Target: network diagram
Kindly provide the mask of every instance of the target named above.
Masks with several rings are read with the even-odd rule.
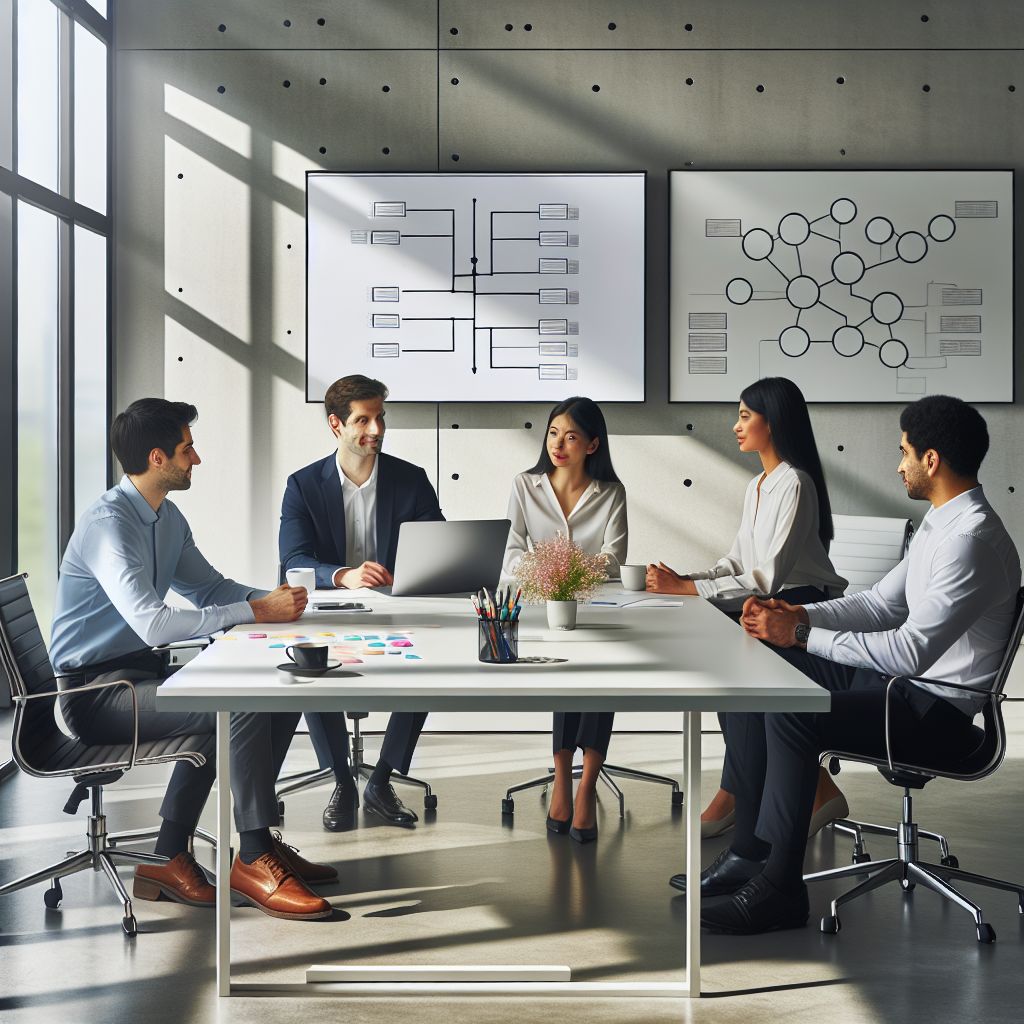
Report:
[[[758,177],[762,191],[743,217],[715,216],[694,207],[673,223],[673,255],[678,231],[688,241],[687,278],[672,281],[685,287],[684,301],[673,301],[672,398],[725,401],[756,376],[781,375],[797,380],[811,401],[898,401],[926,393],[959,393],[974,400],[1012,400],[1012,176],[1004,172],[850,172],[837,181],[831,172],[765,172]],[[754,172],[732,172],[731,184],[750,189]],[[769,220],[765,212],[769,203],[778,210]],[[676,309],[686,318],[677,328]],[[680,175],[689,186],[696,176]]]
[[[638,400],[643,394],[643,175],[393,175],[381,176],[311,175],[308,184],[308,400],[318,400],[327,384],[343,372],[361,372],[385,380],[395,400],[462,401],[556,400],[581,389],[607,400]],[[621,236],[609,213],[639,216],[633,238]],[[624,247],[631,258],[624,271],[614,257]]]

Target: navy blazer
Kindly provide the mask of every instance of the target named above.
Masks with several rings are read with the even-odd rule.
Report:
[[[315,567],[317,588],[334,588],[333,578],[337,568],[345,567],[346,536],[342,488],[335,453],[327,457],[297,471],[288,478],[283,500],[279,538],[279,559],[283,571],[295,567]],[[376,513],[377,561],[393,573],[400,525],[408,521],[444,521],[434,489],[423,468],[380,452],[377,456]]]

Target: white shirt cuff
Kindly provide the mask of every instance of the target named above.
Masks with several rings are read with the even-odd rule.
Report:
[[[809,653],[829,660],[834,638],[838,635],[836,631],[830,630],[818,627],[812,627],[809,633],[806,648]]]

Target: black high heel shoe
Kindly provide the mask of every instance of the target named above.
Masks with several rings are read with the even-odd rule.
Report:
[[[563,821],[552,818],[549,814],[546,818],[546,826],[548,831],[557,834],[566,834],[570,829],[572,818],[571,812],[570,817]]]
[[[581,844],[597,841],[598,833],[598,828],[596,824],[592,827],[578,829],[574,827],[570,827],[569,832],[570,838]]]

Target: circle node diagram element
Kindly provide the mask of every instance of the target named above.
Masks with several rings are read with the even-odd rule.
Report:
[[[865,271],[865,265],[862,258],[856,253],[851,251],[843,251],[836,256],[832,263],[832,272],[835,280],[843,284],[852,286],[861,280]]]
[[[907,263],[916,263],[922,261],[927,254],[928,248],[927,239],[917,231],[908,231],[899,236],[896,246],[896,252],[900,259]]]
[[[838,328],[833,334],[832,343],[834,350],[841,356],[850,358],[859,354],[864,347],[864,335],[859,328],[849,325],[845,325]]]
[[[868,221],[865,230],[865,236],[870,242],[880,245],[884,244],[891,239],[894,233],[894,229],[892,223],[886,218],[881,216],[877,216]]]
[[[954,219],[945,214],[941,214],[932,218],[928,226],[928,235],[933,241],[940,242],[945,242],[952,238],[956,230],[956,224]]]
[[[818,303],[820,296],[820,289],[815,279],[805,275],[801,275],[792,279],[787,286],[787,298],[792,305],[798,309],[809,309]]]
[[[888,368],[895,369],[904,365],[910,356],[906,345],[900,339],[890,338],[879,348],[879,360]]]
[[[753,293],[753,288],[750,282],[744,278],[738,277],[729,281],[726,287],[726,295],[729,301],[737,305],[741,305],[745,304],[751,300]]]
[[[893,292],[881,292],[875,296],[871,303],[871,309],[872,317],[881,324],[890,325],[895,323],[901,319],[904,311],[904,305],[902,299]]]
[[[778,228],[779,237],[787,244],[793,246],[798,246],[806,242],[810,235],[810,225],[808,221],[801,213],[789,213],[780,220]]]
[[[832,204],[830,210],[830,214],[833,220],[839,224],[846,224],[852,222],[855,218],[857,214],[857,207],[854,201],[848,198],[838,198]]]
[[[782,351],[785,355],[795,358],[801,356],[807,352],[810,346],[810,337],[806,330],[798,326],[789,326],[782,331],[779,337],[779,344]]]
[[[774,247],[774,240],[767,230],[759,228],[753,228],[743,236],[742,245],[744,254],[752,260],[759,261],[766,259],[771,255]]]

